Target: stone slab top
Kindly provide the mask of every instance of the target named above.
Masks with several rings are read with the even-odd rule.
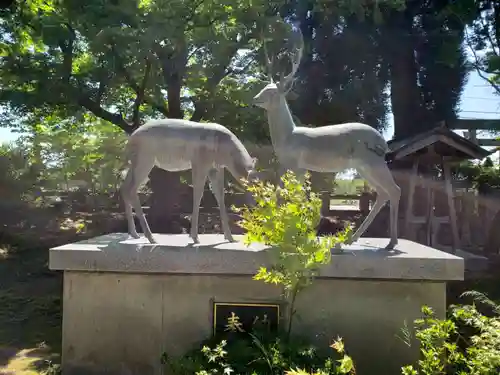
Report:
[[[196,245],[187,234],[153,234],[158,244],[151,244],[143,237],[135,240],[125,233],[112,233],[50,249],[49,268],[53,270],[95,272],[146,273],[232,275],[253,275],[259,267],[269,265],[268,253],[271,249],[261,244],[243,245],[241,234],[233,237],[239,242],[227,242],[221,234],[203,234],[199,236],[200,242]],[[414,242],[401,239],[394,250],[384,250],[389,240],[382,238],[362,238],[354,244],[343,246],[343,253],[332,253],[332,262],[321,269],[320,277],[332,278],[388,279],[442,281],[463,280],[464,274],[464,262],[463,258]]]

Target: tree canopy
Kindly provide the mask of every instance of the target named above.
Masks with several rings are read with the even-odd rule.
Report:
[[[224,110],[225,101],[242,104],[253,84],[242,73],[249,73],[256,68],[254,46],[258,37],[258,23],[267,21],[266,12],[271,13],[273,4],[267,1],[260,3],[253,1],[242,2],[205,0],[131,1],[119,0],[104,2],[96,0],[88,2],[65,0],[61,1],[35,1],[19,2],[16,8],[3,12],[1,74],[2,93],[0,99],[6,108],[2,121],[11,126],[27,120],[38,121],[56,116],[65,120],[65,124],[78,124],[86,111],[131,133],[146,118],[157,117],[190,118],[197,121],[214,117],[213,110],[215,106]],[[218,86],[221,81],[228,82],[221,90]]]
[[[33,0],[17,3],[16,7],[2,11],[0,77],[2,89],[0,100],[5,109],[1,119],[5,126],[20,126],[58,118],[66,127],[81,124],[85,113],[110,122],[129,133],[147,118],[168,117],[222,122],[246,138],[261,140],[268,135],[262,111],[247,106],[251,98],[262,84],[262,30],[269,25],[278,25],[278,13],[288,21],[299,20],[306,34],[309,54],[304,63],[302,79],[307,81],[302,92],[316,92],[309,102],[304,98],[296,108],[303,120],[321,126],[329,115],[330,122],[360,119],[380,128],[385,124],[386,96],[382,91],[387,79],[369,34],[360,38],[353,24],[360,26],[359,15],[377,15],[378,7],[367,8],[363,2],[337,5],[316,1],[305,2],[263,1],[172,0],[109,1],[92,0],[84,3],[73,0]],[[349,48],[354,42],[364,43],[355,55],[344,54],[340,60],[327,51]],[[310,105],[312,100],[319,101],[313,113],[325,112],[323,121],[300,108]],[[312,13],[317,31],[320,24],[329,25],[312,39],[313,26],[307,15]],[[275,27],[272,37],[279,42],[286,38],[284,28]],[[343,22],[342,13],[352,17]],[[322,60],[322,69],[316,68],[318,60]],[[393,4],[399,1],[392,0],[380,3]],[[249,122],[262,125],[250,127]]]
[[[296,100],[290,97],[291,110],[300,122],[310,127],[352,121],[363,121],[379,129],[387,125],[387,115],[392,109],[397,139],[435,126],[437,121],[455,118],[467,71],[463,46],[464,24],[450,10],[450,6],[472,1],[431,0],[420,2],[405,0],[367,1],[281,0],[109,0],[91,0],[84,2],[73,0],[27,0],[15,2],[15,6],[0,10],[0,104],[3,108],[0,117],[0,125],[21,128],[66,140],[63,147],[70,147],[71,142],[86,140],[70,135],[87,133],[112,124],[128,134],[150,118],[185,118],[197,121],[216,121],[230,128],[245,141],[260,144],[268,142],[268,128],[264,112],[250,105],[251,99],[266,82],[262,45],[262,39],[270,39],[273,51],[280,57],[278,67],[287,69],[286,53],[290,26],[300,27],[305,39],[305,51],[295,87]],[[470,24],[478,21],[476,16],[463,21]]]

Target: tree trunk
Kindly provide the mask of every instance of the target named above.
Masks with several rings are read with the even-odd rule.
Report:
[[[149,182],[152,193],[149,199],[149,210],[147,219],[152,231],[158,233],[181,233],[189,230],[189,222],[186,222],[180,215],[184,213],[179,209],[183,206],[180,202],[182,198],[180,194],[183,186],[180,180],[180,172],[170,172],[154,167],[149,176],[150,180]],[[168,117],[182,119],[184,115],[181,104],[181,88],[182,88],[186,54],[181,47],[178,52],[171,54],[164,50],[158,48],[157,53],[160,58],[168,97]]]
[[[386,54],[390,63],[391,97],[392,112],[394,117],[394,139],[403,139],[411,136],[419,131],[420,96],[417,81],[417,67],[414,53],[413,22],[413,10],[409,3],[403,12],[393,11],[387,26],[387,40]]]
[[[153,232],[160,233],[182,233],[183,229],[188,230],[190,226],[181,219],[181,213],[180,194],[183,186],[180,180],[180,173],[176,172],[168,172],[155,167],[150,174],[150,186],[152,193],[149,199],[149,210],[148,221]]]

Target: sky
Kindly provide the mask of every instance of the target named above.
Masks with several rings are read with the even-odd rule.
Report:
[[[476,72],[472,72],[464,89],[461,98],[461,110],[459,116],[461,118],[496,119],[500,119],[500,97],[494,94],[493,88],[479,76]],[[12,141],[18,137],[18,134],[13,133],[7,128],[0,128],[0,143]],[[389,126],[383,134],[384,138],[388,140],[392,138],[394,130],[392,113],[389,116]],[[488,135],[481,135],[478,131],[478,136],[488,139]],[[461,136],[463,132],[458,131]]]
[[[494,93],[494,89],[474,71],[469,74],[468,80],[461,96],[461,102],[459,116],[460,118],[475,119],[500,119],[500,97]],[[383,134],[385,139],[388,140],[392,138],[394,131],[394,126],[392,114],[390,114],[389,122],[389,126]],[[478,131],[478,135],[481,138],[489,138],[489,136]],[[463,135],[463,131],[458,131],[459,135]]]

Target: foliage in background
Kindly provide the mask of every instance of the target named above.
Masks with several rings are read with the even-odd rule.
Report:
[[[30,162],[29,153],[29,149],[21,143],[0,144],[0,188],[1,202],[2,206],[19,204],[21,201],[25,200],[28,195],[32,195],[34,191],[38,189],[38,184],[40,180],[40,171]]]
[[[422,130],[422,126],[433,126],[435,119],[442,120],[454,116],[464,79],[463,52],[461,48],[462,30],[446,16],[438,17],[443,1],[420,2],[400,0],[368,2],[360,0],[335,2],[319,0],[294,1],[234,0],[215,1],[185,0],[112,1],[36,0],[26,1],[16,0],[16,7],[1,10],[0,39],[0,103],[2,107],[0,122],[3,126],[28,128],[37,124],[68,127],[74,131],[81,118],[92,115],[129,133],[150,118],[186,118],[197,121],[217,121],[227,126],[240,137],[255,143],[269,143],[268,130],[263,111],[249,105],[252,97],[265,83],[261,31],[268,26],[274,43],[280,45],[278,70],[289,70],[289,64],[281,50],[288,37],[287,30],[292,23],[301,28],[306,46],[296,87],[300,99],[291,103],[292,111],[302,122],[314,126],[354,121],[363,121],[379,129],[386,127],[390,99],[398,136]],[[178,198],[179,175],[168,173],[159,174],[156,168],[151,176],[152,199],[151,218],[172,211]],[[172,194],[163,194],[167,186],[172,188]],[[392,95],[387,92],[389,81]]]
[[[476,189],[481,193],[485,193],[492,189],[500,189],[500,166],[494,164],[488,156],[482,164],[473,163],[469,161],[462,162],[461,164],[453,168],[453,174],[455,179],[468,181],[474,189]]]
[[[254,278],[269,283],[280,285],[283,289],[284,298],[289,303],[288,328],[290,334],[294,313],[294,303],[298,293],[311,283],[313,277],[317,275],[321,266],[329,263],[331,259],[331,249],[347,241],[351,232],[350,226],[338,236],[317,237],[316,230],[320,220],[321,199],[310,189],[310,175],[306,174],[304,183],[300,182],[292,171],[287,171],[281,178],[283,187],[260,181],[254,183],[244,182],[245,187],[252,195],[256,203],[254,207],[232,208],[237,212],[241,213],[242,219],[239,224],[246,232],[244,238],[245,244],[256,243],[261,243],[272,247],[269,251],[272,265],[269,269],[262,266]]]
[[[48,189],[54,189],[67,190],[71,188],[71,181],[79,181],[83,183],[82,188],[90,193],[108,193],[116,191],[122,178],[121,173],[125,164],[123,153],[126,137],[124,133],[112,125],[88,115],[81,126],[85,127],[85,132],[76,132],[63,125],[57,127],[53,125],[38,124],[33,130],[19,140],[26,145],[30,145],[33,162],[44,166],[42,176],[45,182],[44,186]]]
[[[39,124],[19,137],[17,141],[0,146],[0,177],[4,202],[11,203],[23,201],[35,203],[51,191],[57,194],[73,190],[79,190],[88,195],[113,195],[117,190],[122,179],[122,171],[125,164],[123,157],[123,149],[126,138],[125,133],[108,123],[104,123],[94,118],[89,118],[85,124],[86,132],[72,131],[63,125],[59,127]]]

